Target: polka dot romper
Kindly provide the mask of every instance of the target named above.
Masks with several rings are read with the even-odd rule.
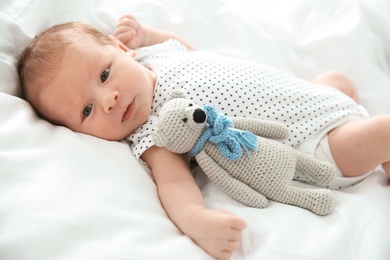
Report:
[[[348,121],[366,117],[366,112],[351,99],[335,89],[327,86],[319,86],[297,78],[289,74],[246,60],[225,57],[214,53],[202,51],[189,51],[179,42],[175,40],[170,40],[160,44],[138,49],[136,58],[140,63],[154,71],[157,76],[154,99],[149,121],[128,136],[133,154],[139,158],[144,151],[153,145],[152,138],[153,132],[158,119],[158,114],[161,108],[168,99],[168,95],[172,89],[181,89],[187,97],[201,106],[209,103],[215,106],[218,111],[232,117],[237,116],[249,116],[283,123],[290,129],[290,136],[283,143],[307,153],[313,154],[322,137],[330,130]]]

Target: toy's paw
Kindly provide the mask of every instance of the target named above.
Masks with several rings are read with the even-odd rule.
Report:
[[[263,208],[267,207],[268,203],[268,200],[263,196],[259,194],[257,195],[259,196],[252,196],[252,197],[247,199],[245,203],[247,206],[255,208]]]
[[[328,190],[319,190],[314,194],[312,202],[310,203],[312,204],[309,210],[318,215],[323,216],[328,215],[332,210],[334,206],[334,198],[332,192]]]
[[[281,194],[270,199],[283,203],[300,207],[311,211],[316,214],[321,216],[329,214],[332,210],[334,205],[334,201],[333,194],[330,190],[324,189],[317,189],[305,188],[294,186],[289,186],[284,189],[280,190]]]
[[[333,164],[329,163],[323,162],[323,165],[317,173],[313,175],[313,179],[320,185],[324,185],[324,186],[328,185],[333,181],[336,176],[336,168]]]

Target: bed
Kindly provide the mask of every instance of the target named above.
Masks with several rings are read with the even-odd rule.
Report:
[[[68,21],[84,21],[98,28],[105,33],[112,34],[117,18],[127,13],[135,15],[141,23],[181,34],[198,49],[210,50],[226,55],[249,59],[280,69],[308,80],[326,70],[335,69],[345,73],[356,86],[362,103],[372,115],[390,112],[390,34],[388,28],[390,21],[390,2],[386,0],[212,0],[140,0],[122,1],[104,0],[84,1],[2,0],[0,4],[0,212],[0,259],[8,260],[79,259],[213,259],[177,229],[169,219],[160,204],[154,183],[147,170],[134,159],[126,143],[105,141],[53,125],[39,118],[22,98],[15,65],[17,56],[36,33],[53,24]],[[199,170],[195,173],[208,207],[226,209],[246,219],[248,227],[243,234],[241,247],[231,259],[284,259],[390,260],[390,185],[382,168],[378,167],[370,177],[355,186],[333,192],[335,197],[335,208],[329,216],[321,217],[303,209],[273,202],[265,209],[248,208],[227,196],[205,178]],[[297,181],[296,185],[309,186]]]

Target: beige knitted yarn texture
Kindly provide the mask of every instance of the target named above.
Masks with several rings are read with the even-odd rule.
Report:
[[[210,142],[205,143],[202,151],[194,157],[205,173],[216,185],[233,198],[251,207],[263,208],[268,205],[268,200],[271,200],[307,209],[319,215],[326,215],[330,213],[334,204],[333,193],[329,190],[321,188],[306,188],[293,186],[292,180],[296,170],[306,175],[319,184],[327,185],[335,178],[336,169],[332,164],[315,159],[310,156],[297,151],[283,144],[275,139],[285,139],[288,135],[288,130],[283,124],[251,118],[232,118],[235,128],[252,132],[258,136],[258,149],[251,152],[249,157],[245,152],[240,159],[233,161],[228,159],[221,155],[216,145]],[[200,107],[188,100],[181,94],[175,93],[164,106],[160,113],[158,128],[154,136],[154,141],[157,146],[163,146],[175,153],[184,153],[189,152],[203,132],[206,123],[196,123],[193,119],[193,112]]]

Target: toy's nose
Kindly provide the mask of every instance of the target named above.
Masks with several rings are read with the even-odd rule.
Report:
[[[204,123],[206,119],[206,114],[203,110],[198,108],[198,109],[195,110],[193,114],[193,118],[194,122],[199,123]]]

